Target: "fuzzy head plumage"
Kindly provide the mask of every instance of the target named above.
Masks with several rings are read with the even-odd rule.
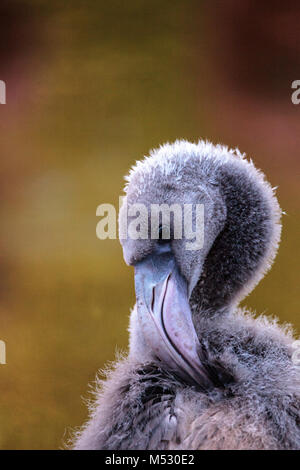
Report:
[[[126,178],[126,200],[128,204],[141,203],[148,205],[152,203],[203,203],[205,208],[204,221],[204,245],[202,250],[188,251],[184,249],[184,240],[172,240],[173,251],[181,272],[192,288],[190,302],[199,311],[208,311],[213,312],[237,305],[255,286],[270,268],[276,254],[280,238],[281,226],[280,221],[281,211],[274,192],[261,171],[238,150],[204,141],[192,143],[183,140],[179,140],[171,144],[166,144],[155,150],[151,151],[149,156],[137,162]],[[121,240],[126,262],[131,265],[142,259],[152,251],[157,240],[132,240]]]

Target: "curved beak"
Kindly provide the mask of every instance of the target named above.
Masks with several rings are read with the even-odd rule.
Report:
[[[135,265],[135,285],[138,317],[145,339],[157,357],[176,373],[190,382],[209,388],[212,384],[209,378],[204,365],[200,359],[203,355],[202,349],[195,331],[188,299],[188,286],[178,269],[173,254],[168,246],[162,245],[161,249],[154,253]]]

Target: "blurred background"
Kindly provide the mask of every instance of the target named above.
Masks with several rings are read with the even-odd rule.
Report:
[[[298,296],[299,234],[300,107],[291,102],[291,83],[300,77],[300,5],[298,1],[260,1],[136,0],[125,1],[2,0],[0,8],[0,79],[7,83],[7,105],[0,105],[0,216],[2,227],[0,234],[0,339],[6,341],[7,365],[0,365],[0,449],[59,448],[69,428],[82,424],[88,415],[81,396],[88,397],[88,384],[94,380],[97,370],[114,357],[116,350],[126,350],[129,312],[134,303],[133,272],[124,263],[118,241],[96,239],[96,207],[102,203],[117,204],[123,185],[123,176],[134,162],[159,144],[179,138],[195,141],[202,138],[227,144],[247,153],[266,174],[273,186],[278,186],[277,195],[284,211],[282,242],[274,268],[244,302],[254,311],[278,316],[281,322],[292,322],[299,334]]]

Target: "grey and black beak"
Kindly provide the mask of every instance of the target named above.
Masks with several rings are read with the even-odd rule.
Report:
[[[204,365],[201,361],[202,349],[195,331],[188,299],[188,290],[187,283],[181,275],[177,266],[169,244],[159,246],[155,251],[142,261],[135,265],[135,284],[138,316],[145,339],[153,351],[154,355],[167,365],[171,369],[186,380],[200,385],[210,389],[211,383]]]

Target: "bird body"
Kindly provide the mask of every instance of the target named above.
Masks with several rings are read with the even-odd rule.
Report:
[[[197,145],[183,141],[177,141],[161,147],[133,168],[129,176],[126,191],[127,204],[141,203],[149,206],[153,202],[161,204],[187,203],[204,205],[204,243],[202,249],[193,251],[185,250],[185,239],[178,240],[171,234],[168,240],[138,239],[121,239],[125,261],[134,266],[137,303],[131,313],[129,354],[117,360],[104,381],[99,381],[90,410],[90,419],[75,436],[74,449],[173,449],[180,450],[221,449],[300,449],[300,369],[292,360],[294,340],[290,329],[279,325],[276,320],[261,316],[257,318],[237,306],[264,275],[271,265],[276,253],[280,237],[280,209],[273,191],[261,172],[239,152],[201,141]],[[129,216],[121,211],[120,222]]]

